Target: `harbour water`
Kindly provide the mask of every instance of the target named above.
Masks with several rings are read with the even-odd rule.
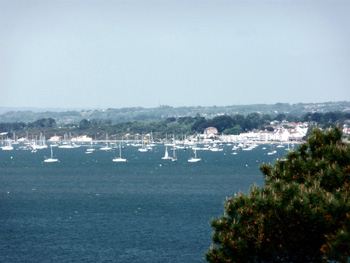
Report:
[[[90,154],[85,154],[86,148],[66,149],[54,148],[54,155],[59,159],[59,163],[44,163],[45,156],[50,157],[50,148],[33,152],[20,150],[0,151],[0,234],[0,262],[171,262],[205,262],[205,253],[211,245],[211,233],[210,220],[223,214],[223,202],[227,196],[232,196],[240,191],[247,192],[253,184],[263,185],[263,179],[258,167],[262,162],[273,162],[277,157],[282,158],[286,152],[283,148],[277,149],[277,155],[268,155],[269,148],[265,149],[261,145],[250,151],[239,151],[237,155],[232,154],[232,147],[225,146],[223,152],[197,151],[197,157],[202,158],[201,162],[190,164],[187,160],[194,155],[192,150],[177,150],[178,161],[163,160],[165,146],[155,146],[152,152],[139,153],[136,147],[129,146],[123,149],[123,155],[128,161],[124,163],[116,163],[111,160],[119,155],[119,150],[108,152],[97,150]]]

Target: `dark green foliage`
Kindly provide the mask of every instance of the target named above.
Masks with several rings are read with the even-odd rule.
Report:
[[[239,114],[229,115],[223,115],[212,117],[203,117],[198,113],[193,116],[174,118],[165,116],[156,121],[155,113],[148,111],[142,108],[135,108],[134,111],[123,109],[118,110],[110,109],[103,111],[104,118],[100,118],[102,111],[81,111],[79,114],[73,111],[67,112],[56,113],[61,121],[56,124],[56,120],[52,118],[41,118],[35,121],[27,123],[20,122],[8,123],[10,122],[0,123],[0,132],[9,132],[9,136],[14,133],[18,136],[25,136],[27,130],[33,134],[40,132],[44,132],[47,137],[54,135],[62,135],[67,132],[90,136],[97,138],[104,133],[108,133],[114,137],[119,138],[127,133],[132,135],[145,133],[156,132],[161,136],[168,134],[184,134],[188,135],[198,133],[203,133],[204,129],[212,126],[217,128],[219,133],[237,135],[243,132],[250,131],[254,129],[265,130],[263,129],[274,130],[270,125],[271,121],[278,119],[284,119],[285,115],[281,114],[273,117],[267,114],[261,114],[254,112],[244,115]],[[336,126],[337,123],[343,124],[350,119],[350,113],[342,112],[332,112],[328,114],[317,113],[309,113],[302,117],[291,116],[287,115],[287,120],[298,122],[303,120],[312,121],[319,121],[318,126]],[[160,108],[165,112],[169,113],[175,108],[163,106]],[[285,104],[275,104],[277,108],[285,106]],[[54,113],[50,112],[41,113],[45,116]],[[117,122],[115,122],[117,113],[120,114]],[[131,117],[126,114],[136,113]],[[127,121],[131,118],[138,121]],[[284,125],[286,129],[289,126]],[[62,124],[62,117],[64,121]]]
[[[235,124],[234,119],[233,121],[232,117],[225,115],[221,116],[219,116],[215,117],[209,121],[208,122],[208,127],[216,127],[219,133],[221,133],[226,129],[232,128]]]
[[[285,114],[279,114],[275,117],[275,121],[276,120],[280,122],[286,119],[286,118]]]
[[[203,117],[198,117],[195,119],[197,119],[195,123],[192,125],[191,129],[192,131],[203,132],[205,128],[209,127],[211,125],[208,125],[206,119]]]
[[[86,129],[90,128],[91,123],[89,123],[91,122],[85,119],[84,119],[80,121],[79,125],[79,129],[83,130],[87,130]]]
[[[243,130],[240,125],[237,125],[232,128],[228,129],[226,129],[224,130],[223,134],[228,135],[237,135],[243,132]]]
[[[15,123],[0,123],[0,132],[9,132],[21,130],[25,129],[26,125],[25,123],[21,122],[17,122]]]
[[[41,119],[40,119],[31,123],[29,123],[28,122],[27,127],[31,129],[36,128],[36,129],[45,128],[51,128],[55,127],[56,123],[54,119],[50,118],[43,118]]]
[[[192,117],[181,117],[178,119],[178,123],[181,124],[187,125],[192,124],[196,121],[196,119]]]
[[[314,129],[305,143],[301,145],[294,151],[288,153],[285,160],[278,160],[273,165],[263,164],[260,168],[266,179],[265,187],[252,187],[248,194],[239,194],[232,198],[227,199],[224,205],[225,211],[224,216],[212,220],[211,224],[214,230],[213,238],[214,244],[206,254],[206,259],[210,262],[328,262],[333,260],[339,262],[349,262],[350,236],[350,148],[341,142],[342,133],[337,127],[324,132]]]

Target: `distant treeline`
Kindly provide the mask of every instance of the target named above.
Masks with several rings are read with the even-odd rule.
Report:
[[[24,123],[24,122],[4,123],[0,123],[0,132],[8,132],[10,133],[19,131],[38,130],[45,128],[54,128],[56,127],[56,123],[54,119],[50,118],[42,118],[42,119],[32,122]]]
[[[238,105],[216,106],[203,106],[175,107],[163,105],[155,108],[132,107],[124,108],[113,108],[89,110],[51,111],[33,111],[28,109],[24,110],[13,108],[13,110],[6,109],[6,111],[2,111],[0,106],[0,122],[22,122],[26,123],[45,118],[53,118],[58,125],[71,124],[78,124],[82,119],[93,120],[110,120],[111,124],[139,121],[142,122],[161,121],[171,117],[179,118],[189,116],[194,117],[198,114],[210,119],[220,115],[226,115],[231,116],[235,114],[240,114],[246,116],[251,113],[268,114],[273,118],[282,113],[289,115],[300,117],[308,112],[329,112],[344,111],[350,108],[350,102],[344,101],[336,102],[312,103],[305,103],[291,104],[287,103],[265,104]]]
[[[97,139],[104,138],[106,134],[118,138],[126,134],[134,135],[135,134],[145,134],[153,132],[154,136],[162,138],[167,134],[184,134],[188,135],[192,134],[201,133],[208,127],[215,127],[220,134],[238,134],[255,129],[261,130],[266,129],[272,131],[275,125],[271,125],[272,122],[279,123],[283,121],[290,122],[313,122],[321,128],[338,125],[343,125],[346,121],[350,121],[350,113],[335,111],[337,112],[317,113],[306,113],[300,117],[282,114],[279,114],[273,118],[268,114],[250,113],[245,116],[240,114],[217,116],[213,118],[206,118],[198,114],[194,117],[189,116],[176,118],[172,117],[159,121],[143,122],[139,121],[127,122],[112,124],[111,120],[83,119],[77,124],[69,124],[62,126],[57,125],[55,120],[51,118],[43,118],[33,122],[25,123],[21,122],[9,123],[0,123],[0,132],[9,132],[8,136],[11,137],[15,133],[19,136],[24,136],[26,133],[37,134],[41,132],[49,137],[55,134],[62,136],[65,133],[71,133],[75,135],[87,135]],[[287,126],[287,122],[283,125]]]

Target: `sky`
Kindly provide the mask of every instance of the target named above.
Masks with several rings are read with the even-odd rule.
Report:
[[[215,106],[286,103],[313,103],[335,101],[350,101],[350,1],[342,0],[185,0],[0,0],[0,106],[12,107],[61,108],[79,108],[83,109],[137,107],[153,108],[160,105],[179,106]]]

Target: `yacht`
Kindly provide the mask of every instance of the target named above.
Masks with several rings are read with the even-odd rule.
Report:
[[[175,162],[177,161],[176,150],[174,146],[173,148],[173,157],[171,157],[172,161]]]
[[[266,154],[271,155],[278,153],[277,152],[275,149],[273,143],[271,146],[271,151]]]
[[[172,159],[172,157],[170,157],[168,153],[167,147],[167,145],[165,149],[165,153],[164,157],[161,158],[165,160],[168,159]]]
[[[14,149],[11,143],[11,140],[7,140],[6,143],[6,145],[0,148],[2,148],[2,150],[13,150]]]
[[[114,158],[113,161],[114,162],[125,162],[128,161],[124,158],[122,158],[121,151],[122,147],[120,143],[119,148],[119,157]]]
[[[196,150],[194,150],[195,155],[196,156],[191,158],[187,161],[190,162],[197,162],[201,161],[201,158],[197,158]]]
[[[52,146],[50,146],[51,150],[51,157],[44,160],[44,162],[58,162],[58,159],[54,158],[53,157],[53,151]]]

